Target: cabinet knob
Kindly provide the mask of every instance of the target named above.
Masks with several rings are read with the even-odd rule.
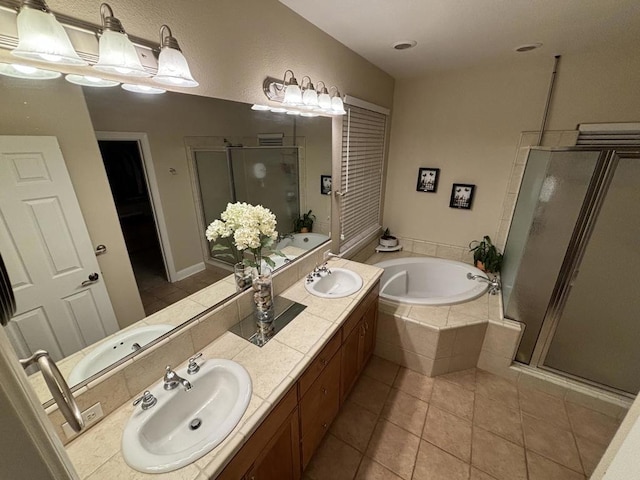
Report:
[[[328,425],[326,422],[322,424],[322,427],[325,429],[329,428],[328,427]]]
[[[327,366],[328,365],[328,361],[324,359],[320,359],[320,363],[324,366]]]
[[[322,392],[325,396],[328,392],[328,391],[327,389],[323,387],[322,390]]]

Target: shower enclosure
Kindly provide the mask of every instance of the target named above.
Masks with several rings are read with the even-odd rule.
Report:
[[[516,356],[517,361],[548,370],[620,393],[634,395],[640,390],[640,347],[640,211],[640,149],[607,147],[552,150],[537,148],[530,152],[505,250],[502,274],[505,317],[525,323],[525,331]]]
[[[222,148],[201,148],[191,149],[201,210],[201,219],[204,230],[213,221],[220,218],[220,214],[225,210],[228,203],[244,202],[269,208],[276,217],[278,232],[285,233],[291,232],[294,219],[299,218],[299,146],[229,146]],[[212,254],[210,258],[227,263],[232,263],[228,258]]]

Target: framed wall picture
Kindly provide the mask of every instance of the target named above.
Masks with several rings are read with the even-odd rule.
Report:
[[[475,189],[475,185],[469,184],[461,184],[453,183],[452,190],[450,200],[450,207],[460,209],[471,209],[472,204],[474,196]]]
[[[435,193],[437,189],[438,182],[440,169],[436,168],[419,168],[416,191],[423,192]]]
[[[321,175],[321,194],[324,195],[330,195],[332,190],[332,177],[329,175]]]

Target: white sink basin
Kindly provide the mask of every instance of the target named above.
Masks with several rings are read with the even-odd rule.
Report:
[[[341,268],[330,268],[331,273],[323,274],[320,278],[316,277],[310,282],[305,282],[305,286],[307,291],[316,296],[324,298],[341,298],[355,293],[361,289],[363,285],[363,281],[361,276],[353,271]]]
[[[222,359],[210,359],[202,362],[200,371],[192,375],[186,374],[186,368],[177,370],[178,375],[186,379],[193,385],[188,392],[181,386],[169,391],[164,390],[162,380],[149,391],[157,398],[157,404],[146,410],[136,407],[123,432],[122,453],[127,464],[138,471],[149,473],[159,473],[172,471],[191,463],[205,455],[223,441],[235,427],[248,407],[252,392],[251,378],[246,370],[236,362]]]
[[[137,350],[134,344],[142,347],[173,329],[175,326],[159,324],[160,325],[146,326],[129,330],[114,336],[97,347],[79,361],[70,373],[68,383],[72,386],[79,383]]]

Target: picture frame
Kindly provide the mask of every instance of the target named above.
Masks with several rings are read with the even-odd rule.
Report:
[[[472,184],[467,184],[453,183],[450,200],[450,208],[461,209],[471,209],[474,197],[475,189],[476,186]]]
[[[417,180],[416,191],[420,192],[431,193],[436,193],[438,184],[440,170],[439,168],[423,167],[424,168],[419,168]]]
[[[320,186],[320,193],[323,195],[330,195],[332,190],[332,176],[330,175],[321,175]]]

